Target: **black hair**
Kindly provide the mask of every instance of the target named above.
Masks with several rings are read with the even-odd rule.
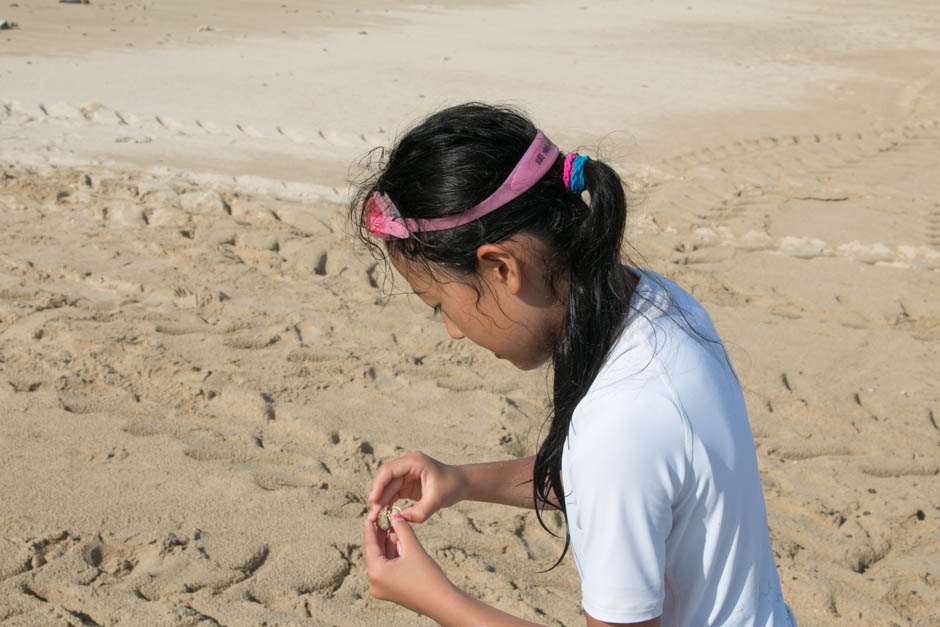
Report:
[[[559,156],[551,168],[533,187],[495,211],[464,226],[446,230],[414,233],[408,239],[386,239],[383,250],[366,228],[366,201],[376,191],[387,194],[404,218],[428,219],[458,214],[481,202],[499,187],[533,141],[538,129],[524,114],[514,108],[471,102],[436,112],[404,135],[385,157],[378,173],[360,187],[349,213],[361,239],[382,259],[389,255],[441,269],[472,284],[478,266],[477,249],[483,244],[500,242],[520,233],[538,238],[545,247],[545,278],[566,308],[564,323],[555,338],[552,353],[553,376],[552,405],[549,429],[536,454],[533,481],[533,496],[539,523],[551,533],[543,518],[544,507],[560,509],[567,520],[561,477],[562,452],[574,410],[585,395],[623,329],[637,279],[622,266],[622,249],[627,207],[622,181],[614,170],[597,159],[585,162],[583,172],[590,203],[567,190],[563,182],[563,156]],[[557,565],[568,551],[568,534]],[[555,288],[566,284],[566,294]]]

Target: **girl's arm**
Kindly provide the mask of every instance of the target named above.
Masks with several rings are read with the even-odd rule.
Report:
[[[492,626],[497,627],[528,627],[540,625],[511,615],[467,595],[462,591],[453,586],[453,594],[447,597],[440,599],[439,608],[435,608],[434,615],[430,613],[426,615],[444,627]]]
[[[393,529],[387,533],[367,521],[365,525],[363,551],[367,567],[370,595],[376,598],[394,602],[430,618],[445,627],[474,627],[479,626],[512,627],[538,625],[499,610],[467,595],[452,584],[440,568],[422,547],[408,522],[399,515],[392,520]],[[587,616],[587,627],[596,627],[616,624],[601,622]],[[659,618],[634,625],[658,627]]]
[[[532,482],[535,460],[534,456],[510,460],[463,465],[458,467],[465,476],[466,492],[461,500],[471,500],[534,509]],[[554,492],[550,490],[549,498],[556,501]]]
[[[462,499],[500,504],[532,509],[534,506],[532,492],[532,482],[535,455],[524,458],[484,463],[468,464],[457,467],[464,476],[465,492]]]
[[[423,522],[439,509],[453,505],[462,500],[471,500],[516,506],[530,509],[534,508],[531,482],[535,456],[512,460],[455,466],[441,463],[419,452],[410,452],[384,464],[374,476],[368,499],[372,505],[368,517],[371,522],[375,522],[381,507],[392,504],[401,498],[417,501],[402,512],[411,522]]]
[[[390,601],[424,615],[445,626],[530,626],[535,624],[512,616],[468,596],[453,585],[433,559],[425,552],[407,521],[397,514],[392,522],[393,529],[387,533],[367,521],[365,525],[363,551],[367,567],[370,595],[378,599]]]
[[[621,626],[638,627],[660,627],[661,624],[660,617],[637,623],[610,623],[597,620],[585,613],[587,621],[587,627]]]
[[[454,587],[455,598],[442,600],[441,619],[429,614],[427,615],[444,627],[460,627],[481,625],[499,627],[531,626],[536,624],[506,613],[469,596]],[[587,627],[606,627],[610,626],[639,627],[660,627],[660,617],[639,623],[610,623],[597,620],[585,614]]]

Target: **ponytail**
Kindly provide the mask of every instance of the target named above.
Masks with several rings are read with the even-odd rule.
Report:
[[[553,413],[549,430],[536,455],[534,467],[533,485],[537,516],[541,525],[548,530],[542,512],[546,506],[562,510],[567,518],[561,475],[562,452],[574,411],[596,377],[623,328],[627,309],[636,284],[632,275],[621,266],[621,250],[626,217],[626,201],[620,178],[610,167],[598,161],[589,161],[583,165],[585,190],[590,194],[590,204],[584,213],[571,223],[567,260],[568,297],[564,327],[554,349]],[[567,533],[565,546],[555,566],[562,560],[568,548],[570,539]]]

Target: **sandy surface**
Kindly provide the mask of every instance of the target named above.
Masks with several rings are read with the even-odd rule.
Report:
[[[803,625],[931,625],[940,623],[940,107],[940,10],[935,2],[754,2],[744,7],[667,3],[453,3],[167,1],[66,5],[47,0],[17,0],[0,8],[19,28],[0,32],[0,623],[6,625],[412,625],[422,621],[410,612],[368,598],[359,543],[368,482],[379,463],[413,447],[455,463],[531,453],[545,412],[545,372],[522,374],[471,345],[452,341],[414,297],[385,295],[383,270],[356,253],[344,230],[342,211],[357,160],[432,109],[469,99],[520,103],[564,150],[581,147],[614,163],[629,183],[634,203],[629,236],[644,264],[677,280],[705,303],[725,339],[745,388],[785,596]],[[580,624],[579,583],[571,561],[544,575],[561,546],[539,528],[532,513],[470,503],[445,511],[418,530],[422,540],[458,585],[512,613],[551,624]]]

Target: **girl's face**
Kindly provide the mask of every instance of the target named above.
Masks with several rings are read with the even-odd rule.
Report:
[[[519,246],[503,243],[480,246],[479,290],[442,270],[434,269],[431,274],[421,264],[411,264],[399,256],[391,255],[391,263],[426,305],[438,312],[450,336],[456,339],[466,338],[523,370],[533,369],[545,363],[551,356],[554,343],[563,323],[565,308],[542,278],[529,249],[522,255]]]

